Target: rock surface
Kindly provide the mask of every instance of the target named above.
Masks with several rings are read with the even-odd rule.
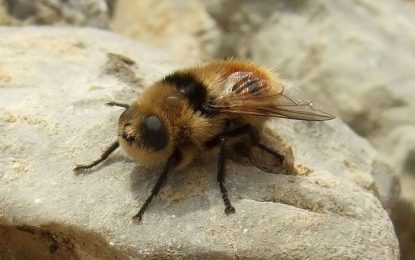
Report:
[[[222,34],[215,21],[207,12],[203,2],[199,1],[179,1],[161,0],[129,1],[122,0],[117,2],[112,22],[112,26],[114,30],[124,35],[142,42],[149,42],[153,46],[166,49],[175,56],[175,58],[185,63],[197,61],[204,59],[209,59],[214,56],[221,45]]]
[[[19,29],[0,27],[0,165],[0,242],[0,257],[23,259],[28,256],[46,259],[114,259],[154,257],[159,258],[198,258],[327,259],[399,259],[398,243],[390,220],[385,210],[396,195],[393,174],[379,158],[373,148],[338,119],[327,122],[309,122],[282,120],[272,120],[263,134],[270,140],[267,144],[293,160],[294,170],[287,175],[264,172],[241,156],[232,157],[227,164],[227,186],[237,212],[231,216],[224,215],[222,203],[216,181],[216,163],[214,154],[200,158],[191,168],[172,174],[163,190],[151,206],[140,225],[133,225],[130,220],[151,189],[159,171],[143,169],[118,150],[109,160],[86,175],[74,176],[72,170],[75,164],[89,162],[97,158],[115,138],[119,109],[106,107],[105,102],[112,101],[131,102],[146,85],[178,67],[167,55],[108,32],[91,29],[62,29],[30,27]]]
[[[307,0],[258,1],[244,0],[213,0],[189,4],[188,1],[175,0],[168,3],[176,8],[170,9],[172,18],[182,9],[197,8],[200,17],[208,17],[213,25],[205,34],[219,36],[206,43],[194,35],[194,45],[201,49],[210,46],[209,57],[240,57],[249,58],[277,69],[283,77],[315,94],[319,94],[337,108],[342,119],[358,133],[366,138],[379,150],[385,161],[393,167],[400,175],[402,186],[402,198],[396,214],[409,217],[405,221],[400,215],[396,224],[402,236],[401,243],[404,252],[403,259],[415,259],[415,244],[413,239],[407,239],[415,236],[415,229],[411,223],[415,217],[415,198],[415,105],[415,50],[415,6],[414,1],[372,0],[341,1]],[[113,24],[123,24],[119,21],[135,15],[137,21],[145,20],[148,25],[160,20],[153,12],[166,5],[163,1],[151,0],[140,0],[141,11],[128,7],[134,4],[120,4],[123,16],[115,16]],[[191,17],[182,11],[180,19],[172,19],[169,24],[170,31],[181,32],[169,35],[158,34],[157,42],[179,41],[182,35],[193,35],[179,23]],[[142,39],[157,44],[152,39],[153,30],[137,29],[141,25],[130,20],[134,30],[144,30]],[[123,28],[114,27],[117,31],[124,33],[133,30],[125,23]],[[169,45],[159,45],[179,55],[184,52],[178,52]],[[182,44],[183,49],[190,47]]]
[[[62,25],[89,26],[101,28],[109,28],[109,20],[114,0],[85,0],[81,1],[75,0],[0,0],[0,24],[5,25],[27,25],[38,24],[43,25],[47,24]]]

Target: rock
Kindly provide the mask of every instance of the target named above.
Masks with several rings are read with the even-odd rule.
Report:
[[[206,11],[203,2],[195,1],[178,1],[162,0],[136,1],[117,1],[114,16],[112,20],[112,26],[114,30],[124,35],[142,42],[148,42],[155,46],[169,50],[175,57],[183,62],[188,63],[210,58],[214,55],[221,44],[221,39],[222,35],[214,20]]]
[[[9,15],[6,7],[3,2],[3,0],[0,0],[0,24],[3,25],[12,25],[14,21],[13,18]]]
[[[382,204],[387,206],[396,185],[392,182],[387,186],[378,185],[376,178],[380,173],[385,179],[393,180],[393,173],[386,167],[373,148],[338,119],[327,122],[310,122],[283,120],[271,120],[262,136],[268,145],[284,154],[293,165],[286,175],[262,171],[245,157],[237,155],[227,162],[227,185],[230,197],[236,209],[236,215],[226,216],[216,180],[216,153],[201,156],[189,169],[173,173],[162,191],[152,204],[140,225],[131,224],[131,218],[148,195],[160,169],[145,170],[118,150],[103,164],[85,175],[75,176],[71,170],[78,163],[86,163],[97,158],[116,137],[116,123],[121,110],[103,105],[108,101],[131,102],[146,85],[179,67],[169,56],[112,33],[89,28],[41,28],[29,27],[18,29],[0,28],[0,165],[0,241],[0,258],[66,258],[75,259],[184,258],[337,259],[353,258],[362,259],[399,259],[398,243],[390,219]]]
[[[109,17],[112,11],[113,0],[86,0],[88,1],[63,0],[0,0],[0,23],[10,25],[53,24],[59,25],[66,24],[80,26],[88,26],[102,28],[109,28]],[[7,9],[7,14],[2,14],[4,9]]]

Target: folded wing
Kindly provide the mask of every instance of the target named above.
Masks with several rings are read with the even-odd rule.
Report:
[[[246,115],[251,115],[283,118],[312,121],[321,121],[333,119],[334,117],[324,106],[313,101],[304,94],[301,90],[294,88],[286,88],[282,85],[259,77],[251,72],[240,71],[232,74],[225,79],[223,83],[223,95],[209,104],[210,108],[218,112]]]

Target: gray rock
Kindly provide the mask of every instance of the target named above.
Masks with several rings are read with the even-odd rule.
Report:
[[[62,25],[64,24],[80,26],[89,26],[101,28],[109,28],[109,17],[112,11],[113,1],[111,0],[85,0],[81,1],[73,0],[0,0],[0,24],[26,25],[39,24],[51,24]],[[1,10],[5,10],[7,10],[7,16],[1,15]]]
[[[177,59],[185,63],[193,62],[202,59],[209,59],[214,56],[221,44],[221,40],[222,34],[215,21],[207,11],[205,7],[205,3],[210,1],[187,1],[179,0],[175,1],[167,0],[152,0],[138,1],[134,0],[132,1],[118,1],[116,4],[113,18],[111,23],[114,30],[124,35],[141,42],[149,42],[153,46],[166,49]]]
[[[72,171],[75,164],[93,161],[115,139],[117,119],[121,110],[103,105],[109,101],[131,102],[142,91],[143,87],[178,67],[167,55],[108,32],[91,29],[66,29],[25,27],[21,29],[0,28],[0,165],[0,242],[0,257],[21,259],[29,257],[82,259],[167,258],[188,258],[335,259],[399,259],[398,243],[390,220],[379,199],[393,195],[392,189],[377,185],[374,173],[380,168],[385,176],[393,176],[372,147],[338,119],[327,122],[309,122],[282,120],[271,120],[262,136],[268,145],[284,154],[293,167],[287,170],[287,175],[270,173],[259,169],[264,158],[260,156],[253,164],[243,156],[234,155],[227,165],[227,186],[237,213],[226,217],[216,182],[216,155],[214,151],[198,159],[190,168],[171,174],[167,184],[151,206],[140,225],[131,224],[131,218],[148,194],[160,169],[147,170],[142,168],[119,151],[87,175],[75,176]]]

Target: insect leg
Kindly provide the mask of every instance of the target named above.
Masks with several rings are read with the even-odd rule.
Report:
[[[143,215],[146,210],[153,199],[159,192],[163,184],[167,178],[168,173],[172,167],[178,163],[180,159],[180,155],[178,151],[176,151],[169,159],[164,167],[162,172],[153,188],[152,188],[150,196],[146,199],[144,203],[139,210],[137,214],[132,217],[133,223],[138,224],[141,222],[142,218]]]
[[[235,209],[231,204],[229,199],[227,190],[224,185],[225,175],[225,155],[226,137],[221,135],[220,140],[220,148],[218,164],[218,168],[217,181],[219,185],[221,192],[223,201],[225,205],[225,212],[227,215],[235,213]]]
[[[121,103],[115,102],[110,102],[106,103],[106,105],[111,106],[117,106],[122,107],[126,109],[130,108],[129,107],[129,105]]]
[[[120,142],[116,141],[108,148],[104,152],[100,157],[100,158],[96,160],[89,164],[85,165],[76,165],[76,167],[72,170],[76,172],[78,172],[77,171],[91,168],[95,166],[106,159],[107,157],[119,147],[119,143]]]
[[[248,133],[253,145],[259,148],[272,155],[276,158],[282,162],[284,158],[283,156],[272,150],[261,143],[259,136],[255,128],[248,124],[246,124],[238,128],[226,131],[209,141],[204,144],[209,150],[219,144],[220,144],[220,148],[218,164],[218,170],[217,181],[219,184],[222,196],[223,201],[225,205],[225,212],[227,215],[235,213],[235,208],[231,205],[226,187],[224,186],[225,174],[225,147],[227,139],[240,136]]]
[[[228,193],[226,187],[224,186],[225,174],[225,153],[226,143],[227,139],[243,135],[249,133],[250,125],[246,124],[238,128],[230,130],[231,131],[226,131],[209,141],[205,143],[206,149],[210,149],[220,144],[220,149],[218,161],[218,168],[217,181],[219,185],[221,192],[223,201],[225,205],[225,212],[227,215],[235,213],[235,208],[232,206],[228,197]]]

